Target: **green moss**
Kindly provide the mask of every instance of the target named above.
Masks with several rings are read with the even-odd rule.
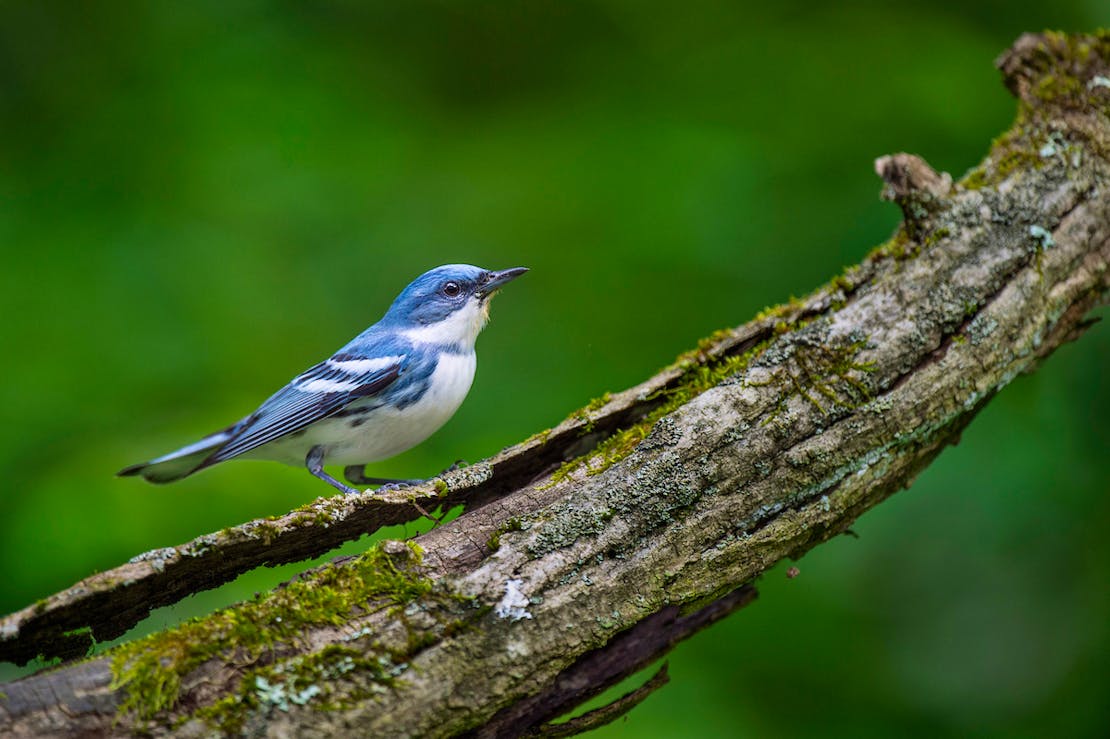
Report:
[[[600,409],[609,403],[612,395],[608,392],[605,392],[602,396],[592,399],[586,407],[586,410],[591,411],[595,411]]]
[[[582,424],[581,434],[584,434],[592,432],[594,428],[594,422],[586,408],[577,410],[572,416]]]
[[[963,179],[959,184],[967,190],[977,190],[986,186],[989,182],[987,170],[982,164],[967,173]]]
[[[1036,127],[1032,123],[1035,112],[1024,102],[1019,105],[1018,113],[1014,122],[1009,129],[993,140],[987,157],[982,163],[968,172],[957,185],[965,190],[975,190],[997,185],[1018,170],[1026,167],[1041,168],[1045,163],[1039,153],[1040,147],[1033,143]]]
[[[852,292],[856,288],[855,284],[850,281],[844,273],[835,277],[834,277],[830,284],[835,289],[848,293]]]
[[[625,457],[648,436],[657,421],[723,380],[745,368],[751,360],[765,349],[770,341],[764,341],[740,356],[731,356],[701,364],[688,366],[678,382],[654,396],[663,400],[637,423],[629,428],[617,430],[588,454],[565,463],[553,473],[545,488],[551,487],[565,479],[582,467],[588,475],[598,475]],[[677,361],[680,366],[691,361],[691,352],[679,357]]]
[[[917,257],[923,248],[929,247],[950,234],[950,230],[944,227],[938,228],[926,234],[922,235],[920,226],[915,225],[912,230],[903,222],[898,231],[886,242],[873,249],[867,258],[872,261],[883,259],[891,259],[895,261],[903,261]],[[842,284],[834,279],[833,285],[838,287]]]
[[[522,521],[519,517],[512,517],[493,532],[487,542],[487,546],[494,552],[500,547],[501,537],[504,533],[512,531],[519,531],[524,529],[524,525]]]
[[[1089,93],[1087,87],[1088,79],[1098,68],[1092,57],[1110,59],[1110,36],[1105,29],[1090,35],[1069,35],[1054,31],[1046,31],[1036,50],[1023,61],[1031,80],[1027,97],[1019,102],[1017,118],[1009,130],[994,141],[987,159],[980,165],[968,172],[958,185],[967,190],[974,190],[996,185],[1020,171],[1031,168],[1038,169],[1046,165],[1044,151],[1046,136],[1056,135],[1048,124],[1048,118],[1058,115],[1059,109],[1088,110],[1095,100]]]
[[[289,711],[291,707],[308,705],[319,711],[339,710],[371,697],[374,693],[394,685],[398,676],[409,668],[406,662],[396,662],[388,655],[367,656],[364,651],[345,645],[329,645],[319,652],[272,665],[250,669],[242,676],[237,690],[213,704],[201,708],[183,720],[198,719],[225,735],[240,734],[251,712],[274,710]],[[349,676],[341,681],[335,679],[345,675]]]
[[[942,227],[934,230],[926,236],[923,242],[923,246],[927,248],[934,245],[951,234],[950,228]]]
[[[587,405],[571,414],[571,417],[579,421],[582,425],[581,433],[585,434],[593,431],[595,427],[594,421],[591,415],[602,408],[610,402],[611,396],[610,392],[605,392],[602,396],[592,399]],[[546,441],[546,435],[543,440]]]
[[[867,256],[869,260],[874,261],[885,259],[892,259],[899,261],[916,256],[919,246],[911,239],[910,235],[903,225],[890,239],[877,247]]]
[[[787,302],[773,306],[766,307],[755,316],[754,321],[762,321],[774,318],[782,318],[791,314],[796,314],[800,312],[803,306],[802,300],[792,296]]]
[[[1000,148],[993,151],[984,164],[970,171],[958,185],[967,190],[974,190],[999,184],[1017,171],[1025,169],[1040,169],[1045,165],[1045,161],[1039,154],[1039,150],[1032,143],[1022,139],[1009,138],[1004,146],[1013,148]]]
[[[269,518],[257,521],[249,529],[250,535],[256,538],[260,538],[268,547],[282,532],[282,528],[275,522],[273,516]]]
[[[328,511],[319,508],[315,508],[310,504],[295,509],[289,519],[289,524],[294,527],[314,525],[326,525],[332,522],[333,518]]]
[[[1021,149],[1016,149],[1008,152],[999,160],[995,168],[997,181],[1002,181],[1012,174],[1015,170],[1030,168],[1038,169],[1045,165],[1037,151]]]
[[[696,348],[679,355],[676,359],[674,365],[685,368],[697,364],[702,364],[710,359],[711,352],[723,342],[734,337],[734,329],[720,329],[701,339],[697,343]]]
[[[760,342],[741,355],[714,357],[711,350],[735,335],[734,329],[719,330],[698,342],[697,348],[679,355],[672,367],[683,369],[683,374],[673,385],[658,392],[651,400],[663,400],[629,428],[618,429],[587,454],[564,463],[553,473],[543,489],[552,487],[582,468],[588,476],[600,474],[627,456],[646,439],[659,420],[725,379],[742,371],[778,337],[798,331],[814,319],[786,321],[785,316],[801,312],[802,301],[792,297],[791,302],[763,310],[755,320],[777,319],[771,327],[772,336]],[[865,385],[854,377],[854,373],[872,371],[872,364],[854,361],[866,342],[858,341],[845,346],[802,348],[796,353],[800,371],[791,373],[787,383],[824,410],[810,390],[840,405],[850,406],[867,400],[871,395]],[[826,289],[853,292],[858,285],[845,273],[830,281]],[[901,229],[884,247],[901,250],[909,239]],[[500,546],[500,534],[495,532],[488,542],[492,550]],[[944,228],[933,233],[936,240],[948,234]]]
[[[541,445],[546,444],[552,431],[550,428],[534,434],[524,441],[523,444],[527,445],[537,441]]]
[[[1075,98],[1082,94],[1083,90],[1082,82],[1072,75],[1061,75],[1049,74],[1040,78],[1033,89],[1033,94],[1043,102],[1054,102],[1062,98]]]
[[[858,354],[866,346],[866,341],[859,340],[840,345],[814,344],[798,345],[793,358],[793,368],[784,365],[783,369],[795,394],[805,398],[822,413],[826,414],[837,407],[854,408],[871,399],[870,389],[854,375],[874,371],[874,363],[855,361]],[[831,408],[826,408],[819,398],[823,398]]]
[[[1043,32],[1043,39],[1037,48],[1037,56],[1030,61],[1032,66],[1041,73],[1031,91],[1036,98],[1045,103],[1068,106],[1082,105],[1085,99],[1084,85],[1094,57],[1110,60],[1110,33],[1105,29],[1101,29],[1090,35],[1071,35],[1056,31]]]
[[[144,721],[175,705],[183,677],[207,661],[221,655],[247,661],[287,640],[296,639],[307,627],[344,624],[354,607],[365,607],[368,602],[405,604],[431,591],[432,581],[418,575],[419,547],[408,544],[408,563],[386,552],[381,544],[358,557],[339,565],[327,565],[305,580],[292,582],[279,590],[119,647],[111,652],[112,688],[126,692],[119,708],[121,714],[133,714]]]

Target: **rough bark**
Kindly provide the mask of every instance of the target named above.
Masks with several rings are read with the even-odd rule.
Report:
[[[256,522],[138,559],[0,621],[0,656],[21,661],[37,654],[75,655],[97,640],[121,633],[149,610],[255,566],[310,557],[379,525],[409,518],[415,506],[464,503],[466,513],[418,538],[419,551],[398,543],[317,570],[264,598],[92,659],[0,686],[0,733],[16,736],[144,731],[204,736],[214,728],[280,735],[502,736],[563,731],[546,722],[662,654],[681,638],[751,601],[753,579],[783,558],[793,558],[847,529],[862,512],[908,485],[1000,389],[1089,326],[1087,314],[1110,294],[1110,35],[1070,36],[1026,35],[998,60],[1007,85],[1019,99],[1019,117],[979,167],[955,184],[914,156],[898,154],[875,163],[889,197],[903,209],[906,221],[892,240],[814,294],[715,336],[646,383],[593,404],[554,429],[420,490],[324,501],[275,521]]]

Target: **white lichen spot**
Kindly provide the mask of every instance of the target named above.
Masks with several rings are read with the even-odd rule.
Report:
[[[508,618],[515,622],[524,619],[533,619],[532,615],[526,608],[531,603],[527,595],[521,590],[522,580],[518,579],[506,580],[504,596],[495,608],[495,613],[500,619]]]
[[[744,385],[735,396],[737,401],[748,406],[753,406],[758,402],[760,395],[756,389],[750,385]],[[756,370],[752,370],[747,377],[747,382],[752,382]],[[765,372],[764,374],[770,374]]]
[[[1055,245],[1051,232],[1039,225],[1032,225],[1027,229],[1030,236],[1038,241],[1042,250],[1047,250]]]
[[[289,695],[289,700],[298,705],[304,705],[310,700],[321,693],[321,688],[315,684],[311,684],[299,691]]]
[[[1055,131],[1050,133],[1047,142],[1039,149],[1039,155],[1043,158],[1050,158],[1061,152],[1067,148],[1067,143],[1060,133]]]
[[[1088,82],[1087,86],[1089,90],[1093,90],[1098,87],[1110,88],[1110,78],[1102,75],[1096,75]]]
[[[344,641],[353,641],[372,634],[375,632],[368,626],[364,626],[353,633],[340,637]]]
[[[160,560],[163,566],[168,561],[177,558],[178,553],[175,547],[168,547],[145,552],[134,557],[129,560],[131,564]]]
[[[980,314],[968,325],[966,333],[973,346],[978,346],[994,333],[998,326],[998,321],[990,315],[984,314]]]

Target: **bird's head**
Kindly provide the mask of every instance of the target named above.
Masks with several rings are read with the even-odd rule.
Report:
[[[436,267],[420,276],[406,287],[392,304],[383,321],[416,342],[446,345],[455,345],[465,349],[472,348],[478,334],[488,320],[488,310],[491,297],[503,285],[528,271],[524,266],[494,272],[469,265],[455,264]]]

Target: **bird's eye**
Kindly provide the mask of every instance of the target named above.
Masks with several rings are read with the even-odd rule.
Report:
[[[451,281],[444,284],[442,290],[445,295],[449,297],[455,297],[459,295],[461,291],[460,285],[457,282]]]

